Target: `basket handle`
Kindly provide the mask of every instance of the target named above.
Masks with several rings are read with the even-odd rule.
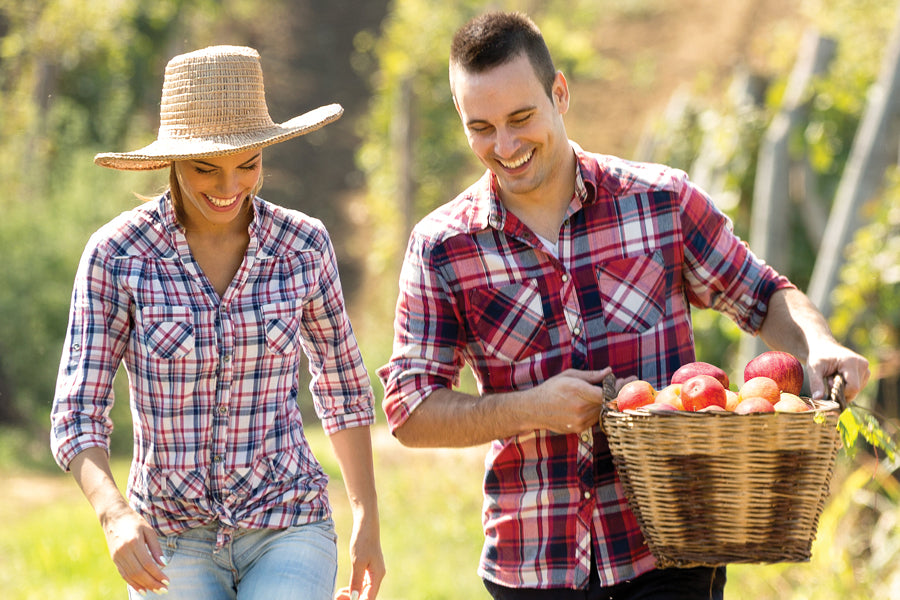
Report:
[[[837,403],[842,411],[847,408],[847,403],[845,393],[845,379],[840,373],[834,374],[829,396],[831,400]],[[826,380],[826,386],[827,384],[827,378]]]
[[[616,380],[615,376],[610,373],[603,378],[602,385],[606,403],[617,398]]]

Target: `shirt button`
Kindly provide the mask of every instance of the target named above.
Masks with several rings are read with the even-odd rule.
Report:
[[[221,415],[227,415],[228,413],[228,407],[223,405],[218,407],[218,413]]]
[[[568,282],[569,278],[569,276],[568,274],[564,274],[561,276],[561,280],[564,282]]]
[[[579,327],[575,327],[573,330],[573,334],[577,336],[578,335],[580,335],[581,331],[581,330]]]
[[[591,497],[591,492],[587,491],[585,491],[584,494],[584,498],[586,499],[590,499]]]
[[[581,436],[581,440],[586,443],[590,441],[590,435],[587,433],[583,433]]]
[[[221,455],[216,455],[212,457],[213,463],[221,463],[222,461],[223,460]]]

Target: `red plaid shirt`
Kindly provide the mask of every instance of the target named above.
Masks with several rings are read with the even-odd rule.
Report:
[[[729,221],[680,170],[586,153],[573,144],[578,160],[577,188],[559,235],[559,259],[547,253],[536,235],[500,204],[489,173],[453,201],[437,209],[417,226],[411,237],[401,277],[392,360],[379,371],[386,389],[384,406],[391,428],[396,428],[435,390],[456,385],[464,361],[472,367],[482,394],[528,389],[567,369],[600,369],[610,365],[617,377],[637,376],[661,388],[680,365],[695,359],[689,305],[722,310],[749,332],[759,330],[771,293],[791,284],[753,256],[731,230]],[[614,470],[605,435],[597,427],[578,435],[558,435],[542,430],[492,443],[486,461],[483,520],[485,539],[479,575],[508,587],[583,588],[588,582],[592,550],[604,585],[619,583],[655,567]]]
[[[322,222],[255,198],[248,251],[230,287],[220,299],[195,262],[167,195],[126,213],[99,230],[87,245],[76,275],[69,322],[52,413],[52,449],[57,462],[65,469],[76,454],[90,447],[108,447],[113,376],[122,361],[128,371],[135,446],[128,486],[129,503],[164,536],[209,523],[218,523],[220,544],[234,528],[281,528],[319,520],[330,514],[326,490],[327,478],[307,444],[297,402],[301,358],[307,356],[313,403],[327,433],[374,422],[373,394],[345,309],[332,245]]]

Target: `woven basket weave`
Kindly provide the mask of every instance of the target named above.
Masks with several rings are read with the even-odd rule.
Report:
[[[819,520],[827,497],[839,443],[837,426],[841,405],[836,401],[818,402],[816,410],[803,413],[775,413],[753,414],[627,411],[605,410],[601,420],[624,491],[650,549],[660,567],[712,566],[733,563],[803,562],[809,560]]]

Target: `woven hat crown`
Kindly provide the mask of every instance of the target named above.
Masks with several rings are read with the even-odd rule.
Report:
[[[263,75],[258,52],[254,48],[233,46],[215,46],[176,56],[166,67],[160,107],[160,125],[157,140],[140,150],[122,153],[100,153],[93,158],[96,164],[116,169],[139,170],[164,168],[176,160],[231,154],[280,142],[315,130],[339,118],[344,110],[337,104],[323,106],[280,124],[274,123],[269,114],[266,102]]]
[[[262,72],[257,51],[251,48],[219,46],[178,56],[170,61],[166,69],[160,112],[160,138],[201,138],[271,129],[274,124],[267,109]]]

